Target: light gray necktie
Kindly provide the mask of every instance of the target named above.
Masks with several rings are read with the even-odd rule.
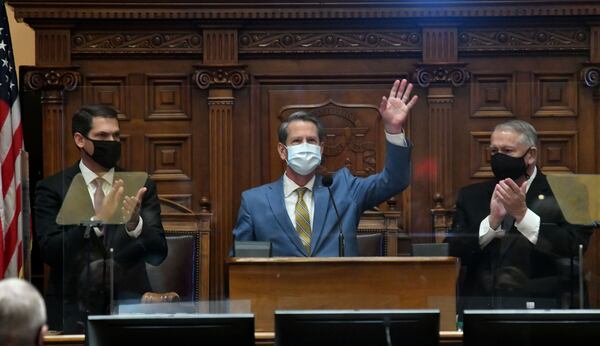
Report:
[[[95,212],[98,213],[101,208],[105,195],[103,189],[103,182],[106,181],[102,178],[98,177],[93,182],[96,188],[95,190],[93,199],[94,207]]]

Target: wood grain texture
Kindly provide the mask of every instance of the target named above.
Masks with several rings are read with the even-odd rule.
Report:
[[[311,309],[383,309],[406,308],[436,308],[441,310],[440,325],[441,330],[455,330],[456,301],[455,297],[459,263],[456,258],[426,258],[375,257],[371,258],[315,258],[233,259],[228,262],[229,276],[229,292],[231,300],[249,300],[255,317],[255,327],[258,332],[274,331],[274,310]]]

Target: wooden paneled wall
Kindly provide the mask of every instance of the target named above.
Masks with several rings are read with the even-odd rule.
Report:
[[[500,121],[515,118],[531,121],[539,130],[541,143],[540,165],[545,172],[600,173],[600,8],[596,1],[454,1],[272,1],[86,1],[12,0],[16,17],[34,27],[37,40],[36,67],[25,76],[25,88],[42,92],[44,175],[52,174],[72,163],[78,156],[70,142],[70,116],[81,104],[94,102],[112,105],[120,111],[124,144],[123,165],[130,169],[148,171],[156,181],[161,197],[180,204],[193,211],[200,211],[202,200],[211,205],[213,220],[211,239],[211,297],[222,297],[225,290],[224,258],[229,249],[241,191],[280,177],[284,168],[276,153],[276,130],[281,120],[296,109],[309,109],[321,118],[327,129],[324,169],[330,172],[346,164],[358,175],[367,175],[382,169],[385,139],[376,106],[395,78],[411,78],[421,99],[411,115],[407,133],[414,145],[412,186],[395,200],[403,214],[401,228],[423,241],[433,241],[430,209],[435,207],[450,209],[460,186],[491,176],[487,147],[491,128]]]

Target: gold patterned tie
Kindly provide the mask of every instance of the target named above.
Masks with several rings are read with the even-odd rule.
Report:
[[[309,256],[311,251],[310,245],[311,237],[311,230],[310,215],[308,211],[308,208],[303,198],[305,193],[309,189],[305,188],[299,188],[295,190],[298,194],[298,199],[295,208],[295,213],[296,229],[305,248]]]

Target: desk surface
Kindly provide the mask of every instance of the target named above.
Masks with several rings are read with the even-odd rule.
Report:
[[[59,345],[64,346],[68,345],[75,346],[83,346],[85,343],[85,336],[81,334],[76,335],[68,335],[46,336],[44,339],[44,345]],[[463,333],[458,331],[442,331],[440,334],[440,345],[458,346],[462,345]],[[274,333],[268,332],[255,332],[255,341],[256,345],[266,346],[270,346],[274,345]]]
[[[344,263],[348,262],[355,263],[458,263],[458,258],[454,257],[392,257],[383,256],[379,257],[286,257],[256,258],[230,258],[225,261],[229,264],[245,264],[268,263],[323,263]]]

